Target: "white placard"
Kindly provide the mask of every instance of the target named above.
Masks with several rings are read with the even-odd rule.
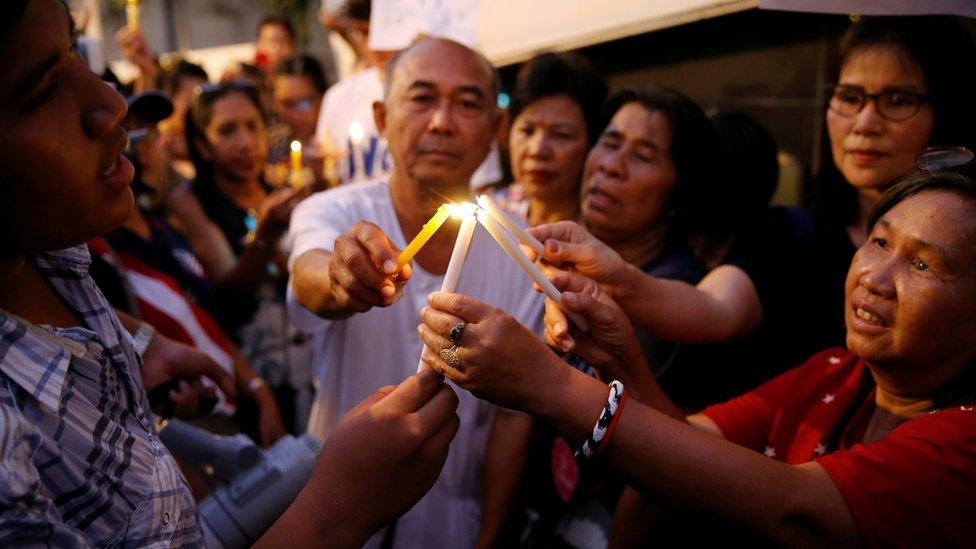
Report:
[[[472,47],[476,45],[480,0],[372,0],[369,40],[369,48],[377,51],[400,50],[412,43],[417,36],[422,34],[452,39]]]

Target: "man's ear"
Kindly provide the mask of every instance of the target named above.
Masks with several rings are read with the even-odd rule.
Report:
[[[386,116],[387,112],[385,104],[383,101],[374,101],[372,104],[374,122],[380,135],[385,137],[386,123]]]

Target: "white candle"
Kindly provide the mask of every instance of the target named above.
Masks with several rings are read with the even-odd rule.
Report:
[[[367,178],[365,172],[365,166],[361,147],[365,133],[363,126],[360,122],[355,121],[350,124],[348,129],[351,145],[351,149],[350,153],[352,157],[353,174],[352,181],[365,181]]]
[[[529,234],[513,219],[487,195],[481,195],[477,199],[479,205],[485,210],[503,227],[510,233],[516,237],[519,241],[533,249],[541,259],[544,251],[544,246],[540,241]]]
[[[459,230],[441,288],[441,292],[455,292],[463,266],[477,222],[474,214],[476,207],[472,204],[462,204],[458,205],[448,205],[453,217],[461,217],[462,221]],[[420,372],[425,367],[422,358],[416,371]]]
[[[546,296],[564,310],[567,317],[582,330],[588,330],[585,320],[577,314],[565,310],[562,303],[561,294],[539,269],[524,253],[518,245],[513,236],[508,233],[497,221],[484,210],[480,210],[477,215],[479,221],[502,248],[516,263],[530,279],[538,285]]]

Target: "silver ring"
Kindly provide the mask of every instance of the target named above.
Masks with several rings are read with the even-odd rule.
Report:
[[[449,336],[449,338],[452,342],[456,344],[460,344],[460,340],[466,327],[468,323],[464,321],[458,321],[451,329]]]

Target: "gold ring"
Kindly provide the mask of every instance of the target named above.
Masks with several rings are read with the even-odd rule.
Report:
[[[458,353],[457,354],[458,345],[454,345],[450,348],[442,349],[439,353],[440,358],[448,365],[454,368],[461,368],[461,360]]]

